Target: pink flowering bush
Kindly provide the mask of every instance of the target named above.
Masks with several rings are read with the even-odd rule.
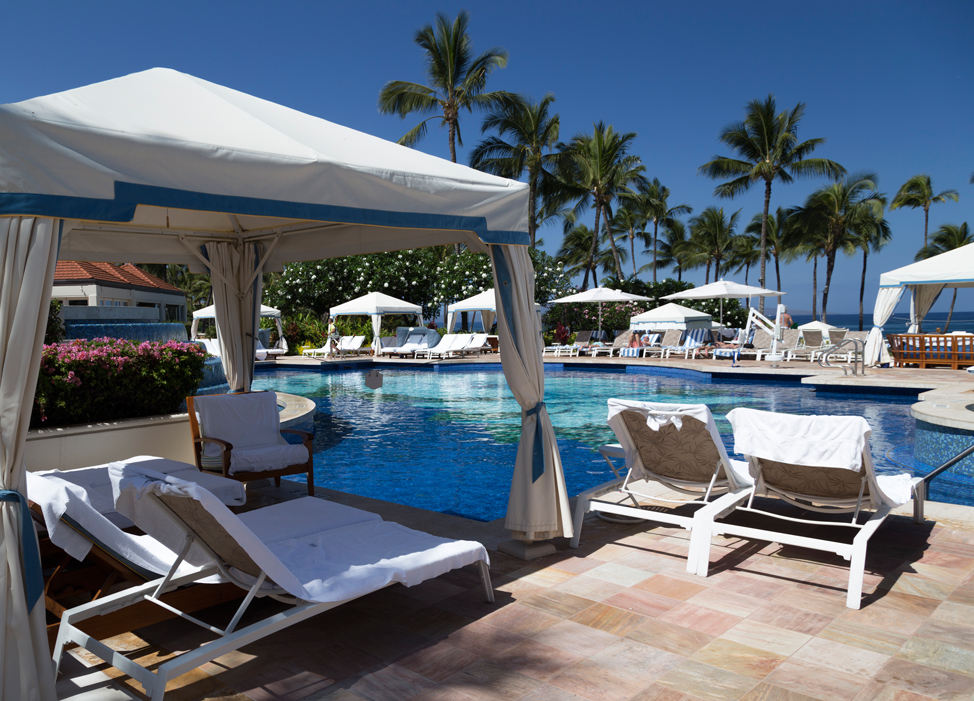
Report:
[[[31,420],[32,429],[178,412],[184,399],[195,392],[203,378],[205,351],[196,344],[174,342],[135,342],[121,339],[100,338],[91,340],[76,340],[44,346]]]

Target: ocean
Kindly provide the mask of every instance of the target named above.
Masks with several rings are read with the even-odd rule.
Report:
[[[966,311],[959,312],[955,311],[952,316],[950,326],[946,331],[963,331],[974,332],[974,312]],[[909,325],[909,312],[893,314],[884,326],[884,333],[905,333]],[[828,313],[828,323],[853,330],[858,330],[858,313],[850,314]],[[923,332],[928,333],[935,333],[938,327],[943,330],[946,322],[947,312],[936,312],[928,315],[923,322]],[[793,321],[800,325],[814,320],[810,314],[793,313]],[[863,318],[863,330],[868,330],[872,328],[872,314],[867,312]]]

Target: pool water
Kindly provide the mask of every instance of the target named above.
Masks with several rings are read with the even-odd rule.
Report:
[[[326,488],[484,521],[504,517],[520,429],[520,411],[498,366],[481,366],[475,369],[439,369],[382,369],[385,384],[375,391],[366,387],[364,370],[273,370],[256,374],[254,389],[271,389],[312,398],[316,404],[314,451],[315,484]],[[700,372],[647,368],[623,368],[613,371],[546,368],[545,402],[557,435],[569,496],[608,480],[613,476],[596,449],[600,444],[617,442],[606,423],[606,399],[614,397],[648,401],[708,404],[729,453],[733,456],[733,441],[726,413],[740,406],[786,413],[861,415],[871,424],[874,461],[881,471],[901,472],[912,451],[915,422],[908,409],[916,398],[891,395],[823,394],[796,382],[762,382],[713,379]]]

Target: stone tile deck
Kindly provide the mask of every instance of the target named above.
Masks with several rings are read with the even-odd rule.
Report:
[[[187,701],[199,699],[332,699],[336,701],[461,701],[502,699],[532,701],[671,701],[695,699],[900,701],[932,699],[968,701],[974,696],[974,519],[966,508],[962,520],[944,519],[931,507],[926,524],[916,526],[907,515],[892,515],[870,542],[862,610],[844,608],[847,571],[841,559],[816,552],[740,539],[715,539],[708,578],[685,574],[688,541],[683,530],[649,524],[618,525],[590,517],[584,525],[581,548],[571,550],[560,540],[558,553],[529,563],[491,551],[496,604],[485,604],[474,569],[456,571],[413,588],[390,587],[252,644],[171,682],[166,698]],[[199,639],[185,624],[169,622],[133,632],[117,640],[135,657],[159,661]],[[447,535],[463,526],[466,538],[479,528],[491,543],[503,532],[500,523],[476,524],[397,506],[395,517],[408,525]],[[83,698],[113,698],[140,687],[121,677]],[[250,505],[301,495],[299,486],[255,491]],[[119,674],[96,659],[86,657],[87,673]],[[230,608],[210,611],[214,623],[226,623]],[[280,604],[260,601],[255,612],[266,614]],[[60,697],[71,697],[71,679],[61,681]],[[319,489],[321,497],[341,496]]]

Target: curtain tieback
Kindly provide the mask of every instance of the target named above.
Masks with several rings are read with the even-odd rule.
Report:
[[[542,431],[540,429],[540,425],[536,426],[532,455],[532,482],[536,482],[543,474],[545,470],[545,466]],[[531,408],[523,411],[524,417],[529,417],[538,415],[541,409],[545,408],[545,402],[541,401]]]
[[[0,502],[19,502],[20,509],[24,571],[24,586],[28,612],[32,610],[35,604],[42,594],[44,589],[37,539],[26,497],[15,490],[0,490]]]

